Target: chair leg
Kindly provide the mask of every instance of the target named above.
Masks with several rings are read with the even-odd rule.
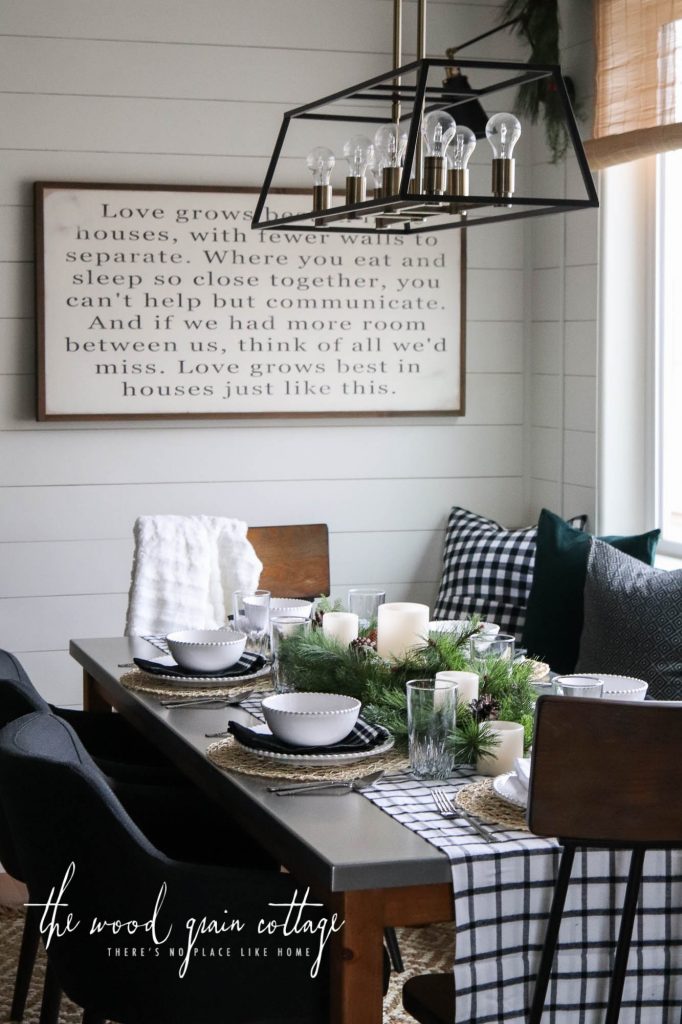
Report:
[[[393,970],[397,973],[404,973],[404,966],[398,941],[394,927],[388,927],[384,929],[384,937]]]
[[[605,1024],[617,1024],[619,1017],[627,965],[643,869],[644,850],[636,848],[632,853],[624,903],[608,1002]]]
[[[39,1024],[58,1024],[62,992],[59,980],[48,958],[45,976],[44,987],[39,1019]]]
[[[560,926],[575,853],[575,847],[565,845],[562,854],[557,878],[539,967],[536,979],[535,989],[531,1008],[527,1024],[540,1024],[542,1015],[559,933]]]
[[[10,1020],[19,1022],[23,1019],[28,992],[35,963],[39,941],[40,907],[28,906],[26,913],[18,963],[10,1016]]]

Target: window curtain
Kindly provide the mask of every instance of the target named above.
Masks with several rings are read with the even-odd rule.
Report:
[[[593,138],[585,143],[585,150],[593,170],[664,151],[682,148],[682,0],[595,0],[596,82],[595,116]]]

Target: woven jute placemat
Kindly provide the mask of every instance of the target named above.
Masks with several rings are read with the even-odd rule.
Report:
[[[271,678],[269,674],[254,674],[238,684],[224,687],[178,686],[170,684],[166,681],[160,681],[136,668],[121,676],[120,683],[126,688],[152,694],[161,697],[224,697],[231,698],[254,690],[267,691],[271,689]]]
[[[252,776],[293,781],[348,781],[366,776],[378,771],[395,772],[408,767],[408,760],[404,752],[392,750],[384,754],[354,762],[334,765],[293,765],[269,760],[256,756],[236,743],[232,737],[212,743],[207,749],[206,754],[210,761],[222,769]]]
[[[494,791],[492,779],[486,779],[468,785],[458,790],[454,799],[455,804],[483,821],[515,830],[529,831],[525,818],[525,811],[514,807],[501,800]]]

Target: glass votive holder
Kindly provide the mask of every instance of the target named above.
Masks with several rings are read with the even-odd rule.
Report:
[[[504,634],[481,633],[470,637],[470,657],[474,660],[478,660],[493,656],[513,662],[515,651],[515,639],[514,635]]]
[[[453,682],[431,678],[409,680],[407,684],[409,757],[412,774],[418,779],[444,780],[451,775],[454,763],[451,736],[456,724],[457,686]]]
[[[358,615],[360,629],[368,629],[371,623],[377,620],[379,606],[386,601],[386,592],[368,589],[354,588],[348,591],[348,611]]]
[[[232,596],[233,602],[233,614],[234,628],[247,634],[247,650],[260,654],[266,650],[269,625],[271,593],[267,590],[258,589],[253,591],[234,591]]]
[[[602,678],[594,675],[575,675],[567,676],[558,676],[553,679],[554,694],[569,697],[596,698],[602,698],[604,685]]]
[[[523,725],[518,723],[500,720],[493,720],[486,723],[491,734],[498,741],[489,753],[481,755],[477,760],[476,769],[479,774],[487,776],[498,776],[514,770],[516,758],[522,758],[524,753],[524,743],[525,733]]]
[[[271,640],[272,672],[273,685],[276,693],[283,693],[295,691],[295,681],[287,670],[282,664],[279,654],[282,642],[286,638],[309,633],[311,629],[311,619],[297,616],[276,616],[271,619],[271,627],[270,636]]]

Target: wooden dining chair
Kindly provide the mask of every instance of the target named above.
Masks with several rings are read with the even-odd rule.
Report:
[[[326,524],[290,525],[249,527],[247,535],[263,565],[259,586],[263,589],[269,590],[274,597],[288,597],[312,599],[330,593],[329,545],[328,528]]]
[[[558,837],[563,848],[528,1024],[540,1024],[575,853],[578,848],[599,848],[631,851],[629,871],[611,979],[605,1024],[616,1024],[619,1015],[646,851],[652,849],[682,849],[682,708],[661,702],[618,702],[543,696],[537,702],[528,816],[530,830],[537,835]]]
[[[528,813],[529,830],[538,836],[557,837],[563,847],[528,1024],[540,1024],[576,850],[583,847],[631,851],[630,866],[604,1024],[615,1024],[618,1020],[646,850],[682,848],[682,705],[665,702],[617,702],[542,695],[537,702]],[[449,1024],[454,1018],[456,997],[453,974],[422,975],[409,980],[403,988],[403,1007],[421,1024]]]

